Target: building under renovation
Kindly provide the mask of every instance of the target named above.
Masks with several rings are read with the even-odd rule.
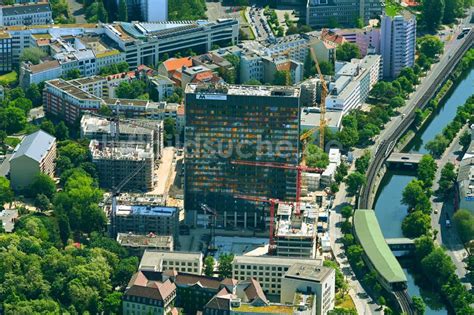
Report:
[[[278,256],[297,257],[315,258],[317,245],[317,225],[318,213],[317,206],[313,204],[301,204],[300,214],[298,215],[294,213],[294,205],[281,203],[278,205],[275,235],[276,253]]]

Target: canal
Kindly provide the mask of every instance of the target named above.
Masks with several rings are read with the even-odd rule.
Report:
[[[403,237],[401,226],[403,219],[407,213],[407,207],[401,203],[402,191],[409,182],[416,177],[415,172],[396,170],[388,170],[383,179],[379,187],[375,201],[374,208],[382,231],[385,237],[390,238],[399,237]],[[405,152],[422,153],[428,153],[424,147],[426,143],[433,139],[455,116],[457,108],[465,103],[468,97],[473,94],[474,88],[474,69],[472,69],[459,80],[445,98],[432,118],[417,134],[404,150]],[[423,280],[416,277],[416,275],[410,262],[403,261],[402,265],[408,280],[408,291],[411,296],[417,295],[422,297],[427,307],[426,312],[427,315],[434,315],[447,314],[447,311],[440,299],[439,295],[422,286]]]

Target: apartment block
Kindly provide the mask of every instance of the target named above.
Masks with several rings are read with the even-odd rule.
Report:
[[[246,256],[236,256],[232,262],[233,272],[233,278],[237,280],[244,280],[250,278],[256,279],[261,284],[263,291],[267,294],[280,295],[283,289],[282,280],[287,271],[294,265],[298,263],[308,264],[315,267],[322,267],[322,260],[318,259],[292,258],[263,256],[258,257]]]
[[[239,197],[242,196],[276,198],[280,200],[294,200],[296,195],[296,171],[252,164],[268,162],[296,165],[298,161],[299,113],[299,88],[288,87],[223,85],[225,86],[197,85],[190,84],[186,89],[186,114],[185,143],[186,143],[184,188],[185,192],[185,208],[190,224],[195,225],[197,214],[202,212],[200,205],[204,203],[218,212],[218,225],[225,226],[255,227],[265,225],[265,219],[262,210],[263,204]]]
[[[339,110],[345,113],[352,109],[360,107],[366,100],[371,89],[378,81],[381,77],[381,70],[382,64],[380,55],[369,55],[361,59],[354,59],[350,62],[342,63],[336,63],[336,71],[335,80],[329,83],[329,94],[326,100],[326,107],[330,110]]]
[[[4,5],[0,5],[0,26],[16,26],[41,25],[50,24],[53,20],[52,15],[52,11],[49,3],[41,2],[43,3],[28,3],[20,4]]]
[[[159,272],[167,270],[174,270],[178,272],[198,275],[202,275],[203,265],[203,260],[204,258],[202,253],[184,252],[174,252],[151,250],[146,250],[141,259],[139,266],[139,270],[144,271],[152,271]]]
[[[0,72],[8,72],[12,70],[13,66],[13,60],[12,41],[12,37],[10,34],[6,33],[1,33],[0,31]]]
[[[350,27],[355,26],[358,18],[362,19],[364,23],[368,23],[369,19],[376,18],[382,14],[383,10],[383,2],[379,0],[368,0],[355,2],[351,0],[308,0],[306,7],[306,24],[316,28],[321,27],[329,27],[332,25],[339,25],[343,27]]]
[[[361,29],[356,28],[354,29],[338,29],[334,30],[335,33],[344,37],[348,42],[356,44],[359,48],[362,56],[365,56],[369,54],[380,54],[381,36],[380,28],[376,28],[368,26]]]
[[[474,126],[471,124],[471,142],[462,159],[460,163],[459,170],[457,178],[457,189],[459,201],[458,209],[465,209],[471,211],[474,215]]]
[[[155,161],[153,148],[150,144],[122,142],[114,143],[107,143],[91,140],[89,146],[89,150],[92,156],[92,161],[96,166],[98,173],[100,187],[107,188],[115,187],[124,181],[128,179],[128,182],[122,188],[123,191],[138,191],[142,192],[151,191],[155,185],[154,179]]]
[[[10,175],[11,187],[16,190],[28,189],[26,188],[33,183],[34,178],[37,174],[42,173],[53,177],[55,172],[56,148],[56,138],[41,130],[26,136],[15,149],[15,150],[9,161],[10,165]]]
[[[316,298],[315,307],[316,305],[315,314],[318,315],[322,315],[327,314],[330,310],[334,309],[335,303],[335,270],[331,268],[304,263],[296,263],[290,267],[284,276],[281,283],[282,289],[280,300],[281,304],[293,303],[295,294],[297,292],[309,294],[313,294]]]
[[[381,19],[381,49],[380,49],[383,60],[383,78],[393,78],[397,77],[401,70],[406,67],[412,67],[415,61],[416,39],[416,16],[404,11],[404,15],[399,15],[392,17],[383,15]]]

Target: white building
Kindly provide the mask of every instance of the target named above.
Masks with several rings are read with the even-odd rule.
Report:
[[[27,87],[34,83],[34,84],[38,84],[42,82],[58,78],[62,75],[62,70],[61,66],[57,60],[49,60],[36,65],[29,63],[22,63],[20,69],[20,82],[23,87]]]
[[[10,5],[0,6],[0,25],[5,26],[28,25],[41,25],[48,24],[52,22],[52,12],[49,3],[36,3],[16,4]]]
[[[293,303],[295,292],[310,294],[314,294],[316,297],[316,315],[324,315],[334,308],[335,304],[335,270],[331,268],[304,263],[298,263],[291,266],[285,274],[281,282],[282,286],[280,301],[282,304]]]
[[[141,259],[139,266],[139,270],[144,271],[164,271],[170,269],[172,269],[180,273],[187,273],[201,275],[203,270],[203,253],[185,252],[172,252],[152,250],[146,250]]]
[[[280,294],[282,291],[282,278],[289,269],[292,266],[298,263],[305,263],[317,267],[322,265],[322,260],[318,259],[291,258],[281,257],[259,256],[260,257],[244,256],[235,256],[232,263],[233,271],[232,277],[237,280],[245,280],[249,278],[254,278],[260,283],[266,294]]]
[[[404,67],[413,67],[415,60],[416,38],[416,16],[410,14],[404,11],[405,15],[399,15],[392,17],[384,15],[381,21],[381,52],[383,60],[383,76],[387,78],[395,78]]]
[[[26,136],[16,148],[14,153],[10,159],[10,175],[11,185],[13,189],[18,190],[24,189],[31,185],[35,176],[40,173],[43,173],[53,177],[55,169],[56,149],[56,138],[41,130]]]
[[[165,99],[173,94],[175,87],[174,81],[173,81],[167,77],[162,75],[157,75],[149,79],[149,84],[150,84],[156,89],[158,96],[158,101],[164,101]]]

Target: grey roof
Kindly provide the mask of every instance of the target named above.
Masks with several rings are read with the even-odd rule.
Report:
[[[30,4],[14,5],[2,7],[3,13],[5,15],[18,15],[29,14],[38,13],[51,12],[50,5],[47,3],[40,3],[36,4]]]
[[[29,157],[39,162],[51,147],[55,141],[56,138],[41,130],[38,131],[29,135],[24,138],[17,148],[16,151],[11,158],[10,161],[14,159],[24,155]]]

